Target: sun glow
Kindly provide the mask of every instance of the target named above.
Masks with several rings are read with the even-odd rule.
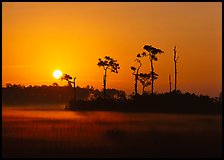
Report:
[[[62,72],[59,70],[55,70],[53,73],[53,77],[57,79],[58,79],[62,76]]]

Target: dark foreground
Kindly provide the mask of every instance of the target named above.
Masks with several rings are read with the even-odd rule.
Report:
[[[210,114],[218,115],[222,115],[222,102],[215,102],[209,99],[199,98],[193,99],[196,97],[189,97],[185,95],[169,95],[169,94],[165,96],[164,95],[148,96],[138,96],[131,100],[126,100],[102,99],[98,99],[91,101],[77,101],[71,100],[68,105],[64,106],[67,110],[82,111],[108,111],[128,113],[159,113],[180,114],[201,114],[206,115],[204,114],[212,115]]]
[[[59,111],[50,110],[14,109],[4,108],[2,115],[2,153],[4,158],[17,157],[106,157],[221,157],[221,141],[221,115],[196,115],[141,113],[98,112],[80,112],[57,110]]]

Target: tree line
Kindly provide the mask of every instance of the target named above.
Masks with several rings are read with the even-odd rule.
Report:
[[[30,85],[26,87],[27,86],[12,84],[9,83],[5,85],[7,86],[2,88],[2,103],[5,104],[44,104],[42,103],[51,104],[64,104],[66,103],[73,98],[73,89],[74,88],[69,85],[63,86],[59,86],[56,82],[51,85],[32,86]],[[81,87],[77,86],[76,88],[77,96],[77,100],[89,101],[101,98],[102,100],[103,98],[103,91],[96,89],[92,86],[87,85],[86,87]],[[126,94],[124,91],[120,90],[113,89],[111,88],[112,89],[107,89],[108,97],[111,99],[126,99]]]

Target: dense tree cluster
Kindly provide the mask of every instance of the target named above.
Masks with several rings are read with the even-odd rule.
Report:
[[[45,103],[47,104],[52,103],[64,104],[66,103],[73,98],[73,90],[72,86],[60,86],[56,83],[51,84],[53,85],[31,86],[31,85],[26,87],[22,85],[11,84],[7,84],[6,87],[2,88],[2,100],[3,104],[41,104]],[[103,91],[101,91],[97,89],[95,89],[91,86],[81,87],[77,86],[76,88],[77,96],[77,100],[85,100],[83,101],[93,100],[98,98],[103,97]],[[124,91],[113,89],[107,89],[107,93],[109,98],[118,99],[125,99],[126,95]]]
[[[122,100],[106,99],[99,98],[95,100],[91,101],[77,101],[79,102],[70,101],[68,106],[65,108],[68,109],[82,111],[93,111],[91,110],[100,111],[110,111],[133,112],[139,112],[162,113],[169,113],[192,114],[222,114],[222,102],[221,97],[212,98],[208,96],[204,95],[197,95],[193,93],[192,94],[188,92],[182,94],[180,90],[176,91],[158,94],[156,93],[152,94],[148,94],[145,92],[141,95],[138,94],[131,96],[131,99]]]

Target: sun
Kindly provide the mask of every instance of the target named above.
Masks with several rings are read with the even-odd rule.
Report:
[[[62,72],[59,70],[55,70],[53,73],[54,78],[58,79],[62,76]]]

